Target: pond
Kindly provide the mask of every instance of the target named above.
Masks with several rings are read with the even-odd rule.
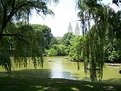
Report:
[[[77,64],[76,62],[72,62],[68,61],[69,60],[64,57],[46,57],[44,62],[44,66],[43,68],[39,67],[35,70],[33,66],[33,64],[29,63],[28,62],[28,67],[26,68],[18,68],[13,66],[12,69],[14,71],[19,71],[17,70],[22,71],[17,73],[19,76],[21,72],[23,74],[31,75],[35,76],[35,75],[40,77],[57,78],[71,79],[76,80],[89,80],[89,71],[86,75],[84,71],[84,66],[83,62],[80,62],[80,70],[77,69]],[[121,70],[121,66],[109,66],[109,64],[107,63],[105,63],[104,68],[103,76],[103,80],[106,80],[116,78],[121,78],[121,73],[120,75],[119,70]]]
[[[84,71],[84,66],[83,62],[80,62],[80,70],[77,69],[77,64],[76,62],[72,62],[68,61],[68,59],[63,58],[65,57],[53,57],[51,58],[47,58],[45,64],[45,66],[46,64],[48,68],[52,70],[51,71],[50,77],[53,78],[63,78],[67,79],[80,80],[89,80],[89,72],[86,74]],[[105,63],[103,71],[103,80],[106,80],[116,78],[121,78],[121,73],[120,75],[119,70],[121,70],[121,66],[117,65],[119,66],[109,66],[109,63]],[[51,60],[52,61],[47,61],[47,60]]]

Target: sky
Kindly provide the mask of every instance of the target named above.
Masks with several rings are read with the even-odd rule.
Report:
[[[31,17],[30,19],[30,23],[35,24],[41,24],[46,25],[51,28],[51,30],[52,34],[56,37],[61,37],[66,33],[68,32],[68,28],[70,21],[73,29],[73,33],[74,32],[75,26],[77,22],[78,19],[79,21],[79,18],[77,16],[78,11],[76,7],[76,0],[59,0],[59,3],[56,5],[52,4],[48,7],[56,14],[53,16],[48,15],[43,17],[38,15],[37,15],[35,11],[33,12]],[[104,0],[102,1],[106,4],[108,4],[112,7],[117,10],[118,7],[116,5],[112,4],[112,0]],[[78,21],[79,26],[80,26],[80,22]],[[81,32],[81,27],[80,30]]]

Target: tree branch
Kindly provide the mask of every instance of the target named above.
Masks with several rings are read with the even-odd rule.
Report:
[[[7,6],[3,4],[5,3],[2,2],[2,0],[1,1],[1,4],[3,8],[3,22],[0,33],[1,35],[3,32],[5,23],[7,15]]]
[[[28,42],[23,38],[24,36],[20,34],[2,34],[2,36],[4,36],[15,37],[22,42],[23,46],[24,45],[24,41],[27,45],[30,45],[30,43]]]

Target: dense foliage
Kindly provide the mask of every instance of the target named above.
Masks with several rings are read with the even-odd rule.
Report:
[[[13,56],[16,64],[20,66],[22,65],[27,66],[27,57],[30,56],[32,57],[32,60],[35,66],[40,63],[41,63],[43,67],[43,57],[42,59],[44,48],[49,46],[47,45],[49,44],[47,40],[48,40],[46,36],[49,36],[47,35],[48,33],[46,32],[50,32],[50,29],[48,30],[48,27],[43,26],[42,31],[39,31],[33,28],[32,26],[28,25],[29,23],[29,17],[32,11],[35,10],[36,10],[37,13],[43,15],[49,14],[53,14],[53,12],[48,8],[48,4],[52,2],[56,2],[59,0],[0,0],[0,21],[0,65],[2,65],[9,73],[11,70],[12,65],[11,58],[9,57]],[[24,25],[17,25],[16,23],[21,21],[24,22]],[[45,43],[46,41],[46,45],[45,47]],[[48,31],[46,31],[47,29]]]
[[[71,60],[76,61],[78,62],[78,68],[79,70],[79,61],[84,61],[84,65],[85,71],[86,73],[88,68],[90,72],[90,77],[92,81],[96,81],[102,79],[103,75],[103,70],[104,62],[121,62],[121,11],[115,12],[112,8],[101,3],[101,0],[78,0],[78,7],[80,11],[79,11],[78,15],[81,23],[83,36],[76,36],[72,34],[74,33],[67,33],[60,39],[54,38],[52,34],[51,33],[51,29],[48,27],[44,25],[36,25],[38,24],[30,25],[29,22],[29,14],[30,16],[32,10],[36,10],[38,14],[53,14],[53,13],[47,6],[50,1],[51,3],[51,0],[4,0],[0,0],[0,34],[0,65],[2,65],[9,73],[11,70],[12,64],[11,57],[13,57],[15,62],[17,66],[27,66],[27,58],[30,57],[35,67],[39,65],[43,66],[43,55],[52,56],[62,56],[69,55]],[[118,5],[119,0],[112,0],[113,2],[114,3]],[[59,1],[57,0],[52,0],[53,1]],[[92,23],[93,21],[93,25],[92,27]],[[19,22],[22,21],[22,23]]]
[[[43,66],[43,61],[44,49],[49,46],[48,38],[51,39],[50,35],[51,36],[52,35],[51,32],[50,28],[46,27],[48,26],[42,25],[20,25],[18,26],[17,24],[16,29],[17,29],[16,33],[22,36],[20,38],[18,36],[17,38],[15,37],[4,37],[2,38],[0,44],[1,48],[0,59],[3,61],[0,61],[0,64],[4,66],[5,67],[7,71],[11,71],[11,66],[12,66],[11,62],[12,64],[10,57],[13,57],[14,59],[14,61],[16,65],[21,67],[22,66],[26,67],[27,65],[27,57],[31,57],[31,59],[35,67],[37,67],[37,63],[38,64],[42,66]],[[2,50],[4,50],[4,54],[3,52]],[[18,41],[18,38],[20,39]],[[36,26],[38,27],[35,27]],[[6,39],[3,39],[4,38]]]
[[[82,51],[82,45],[81,47],[82,43],[82,37],[78,36],[77,36],[75,37],[74,37],[71,43],[69,54],[69,55],[71,59],[71,60],[80,61],[82,58],[82,53],[81,55]]]
[[[100,80],[102,77],[103,73],[103,69],[104,61],[107,60],[113,61],[118,60],[119,63],[120,57],[120,45],[116,45],[120,42],[120,36],[119,36],[121,33],[120,27],[121,27],[120,11],[116,12],[111,8],[108,6],[104,6],[106,5],[101,4],[101,0],[82,0],[78,0],[78,8],[80,9],[80,13],[79,11],[78,15],[82,24],[82,30],[84,39],[83,42],[83,58],[85,66],[85,72],[87,67],[88,68],[89,66],[90,72],[90,76],[92,81]],[[95,26],[91,27],[91,23],[93,20],[94,25]]]

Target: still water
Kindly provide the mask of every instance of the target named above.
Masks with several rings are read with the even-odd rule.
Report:
[[[68,59],[63,58],[65,57],[52,57],[50,58],[46,58],[45,63],[45,65],[44,63],[46,69],[50,69],[51,73],[50,71],[50,77],[53,78],[62,78],[66,79],[81,80],[89,80],[89,71],[86,75],[84,71],[84,66],[83,62],[80,62],[80,70],[77,69],[77,64],[76,62],[72,62],[68,61]],[[110,65],[105,63],[104,68],[103,76],[103,80],[106,80],[116,78],[121,78],[121,73],[120,75],[119,70],[121,70],[121,66],[108,66]]]
[[[81,80],[89,80],[89,73],[88,71],[86,75],[84,71],[84,66],[83,62],[80,62],[80,70],[77,69],[77,64],[76,62],[72,62],[68,61],[68,59],[63,58],[65,57],[46,57],[44,62],[44,66],[42,69],[40,66],[35,70],[32,63],[28,63],[28,67],[26,68],[18,68],[13,65],[12,69],[14,73],[15,71],[16,73],[14,74],[20,75],[24,75],[22,74],[29,76],[36,76],[44,78],[62,78],[66,79]],[[104,67],[103,71],[104,69],[103,76],[103,80],[106,80],[115,78],[118,79],[116,78],[121,78],[121,73],[120,75],[119,70],[121,70],[121,66],[109,66],[109,64],[105,63]],[[0,69],[1,71],[1,67]]]

